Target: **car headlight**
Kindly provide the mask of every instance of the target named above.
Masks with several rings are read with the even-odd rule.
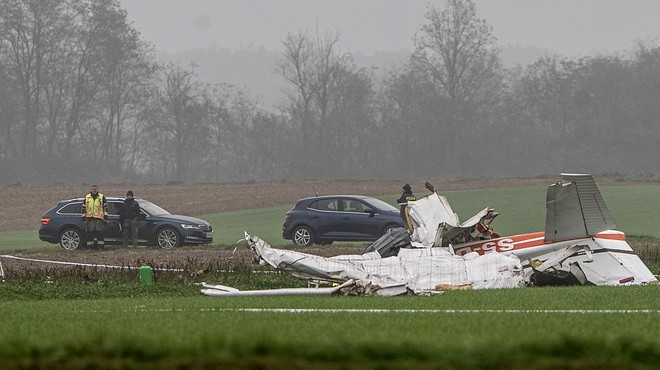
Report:
[[[187,229],[195,229],[199,230],[201,228],[197,225],[191,224],[181,224],[182,228]]]

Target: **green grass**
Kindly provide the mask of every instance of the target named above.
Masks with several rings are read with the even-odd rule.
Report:
[[[3,253],[21,250],[44,248],[48,246],[48,244],[39,240],[38,235],[38,230],[26,230],[2,232],[0,234],[0,253]]]
[[[291,245],[291,241],[282,239],[282,227],[284,219],[284,215],[293,205],[285,205],[276,207],[212,214],[199,215],[199,217],[211,223],[214,228],[214,243],[223,246],[230,246],[235,245],[237,241],[243,240],[245,231],[252,235],[257,235],[274,246],[278,246]]]
[[[502,235],[510,235],[530,232],[543,231],[545,227],[545,200],[547,188],[524,187],[518,188],[454,191],[444,193],[462,222],[486,207],[495,208],[500,214],[493,225],[496,231]],[[615,220],[618,229],[630,235],[647,235],[660,238],[660,214],[655,206],[660,204],[660,186],[645,185],[643,186],[615,186],[601,187],[602,194]],[[285,212],[289,210],[291,205],[278,207],[207,215],[200,216],[214,225],[216,243],[223,245],[232,245],[243,236],[244,231],[260,237],[276,247],[290,245],[290,241],[282,240],[281,229]],[[386,202],[393,203],[396,195],[379,197]]]
[[[652,369],[660,358],[659,318],[660,296],[657,287],[583,287],[449,292],[437,297],[358,297],[330,296],[244,297],[223,298],[194,295],[190,289],[175,291],[157,286],[146,287],[125,286],[124,298],[91,286],[81,288],[100,295],[94,299],[53,299],[43,295],[3,301],[0,309],[4,329],[0,333],[0,368],[202,368],[206,367],[298,369],[317,368],[389,368],[510,368],[529,369],[569,368]],[[60,293],[67,287],[46,287]],[[79,290],[80,286],[71,285],[68,289]],[[0,293],[8,288],[0,284]],[[573,310],[595,310],[581,313]]]
[[[459,191],[451,191],[444,193],[451,205],[462,221],[467,219],[485,207],[496,208],[501,213],[493,225],[496,231],[502,235],[509,235],[543,230],[545,226],[545,205],[546,187],[522,187],[520,188],[486,189]],[[640,186],[602,186],[601,191],[619,230],[629,235],[647,235],[660,238],[660,214],[657,210],[657,206],[660,202],[660,185],[642,185]],[[292,242],[282,239],[281,230],[285,212],[291,208],[291,204],[281,206],[250,210],[212,214],[206,214],[198,216],[213,224],[215,245],[232,246],[243,237],[245,231],[253,235],[257,235],[275,247],[289,246]],[[37,230],[0,232],[0,251],[7,251],[48,247],[47,243],[38,240]],[[392,205],[398,195],[380,197]]]

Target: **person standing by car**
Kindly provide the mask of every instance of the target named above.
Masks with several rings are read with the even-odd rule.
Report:
[[[103,229],[108,220],[107,201],[103,194],[98,192],[98,185],[92,185],[90,193],[86,195],[82,207],[82,217],[86,224],[87,242],[86,240],[87,247],[93,247],[95,238],[97,243],[97,248],[102,250],[105,246]]]
[[[401,197],[397,201],[400,207],[400,216],[402,220],[404,225],[410,230],[410,226],[407,219],[405,210],[407,205],[409,201],[415,201],[416,198],[412,191],[410,184],[406,184],[402,187],[403,191]]]
[[[124,201],[123,206],[119,214],[119,222],[122,227],[123,239],[122,247],[127,248],[128,243],[129,234],[133,247],[137,247],[137,239],[140,209],[139,203],[135,201],[133,192],[129,190],[126,195],[126,199]]]

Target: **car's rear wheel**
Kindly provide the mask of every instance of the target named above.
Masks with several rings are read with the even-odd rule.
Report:
[[[295,245],[302,246],[308,246],[314,244],[314,235],[312,231],[309,227],[305,226],[297,226],[293,231],[292,235],[293,235],[292,239]]]
[[[59,243],[63,249],[68,250],[74,250],[81,246],[83,239],[82,234],[79,229],[73,228],[68,228],[61,231],[59,239]]]
[[[179,235],[176,230],[170,227],[164,227],[157,233],[156,238],[156,243],[160,248],[165,249],[169,249],[180,246],[180,239]]]

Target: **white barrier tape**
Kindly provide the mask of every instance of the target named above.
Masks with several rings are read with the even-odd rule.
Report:
[[[136,270],[140,267],[121,266],[97,264],[81,263],[61,261],[46,260],[29,258],[21,257],[6,255],[0,255],[0,259],[4,258],[9,259],[21,260],[35,262],[55,264],[75,266],[92,267],[100,268],[123,269]],[[154,271],[158,271],[181,272],[185,270],[181,269],[175,269],[153,268]]]

